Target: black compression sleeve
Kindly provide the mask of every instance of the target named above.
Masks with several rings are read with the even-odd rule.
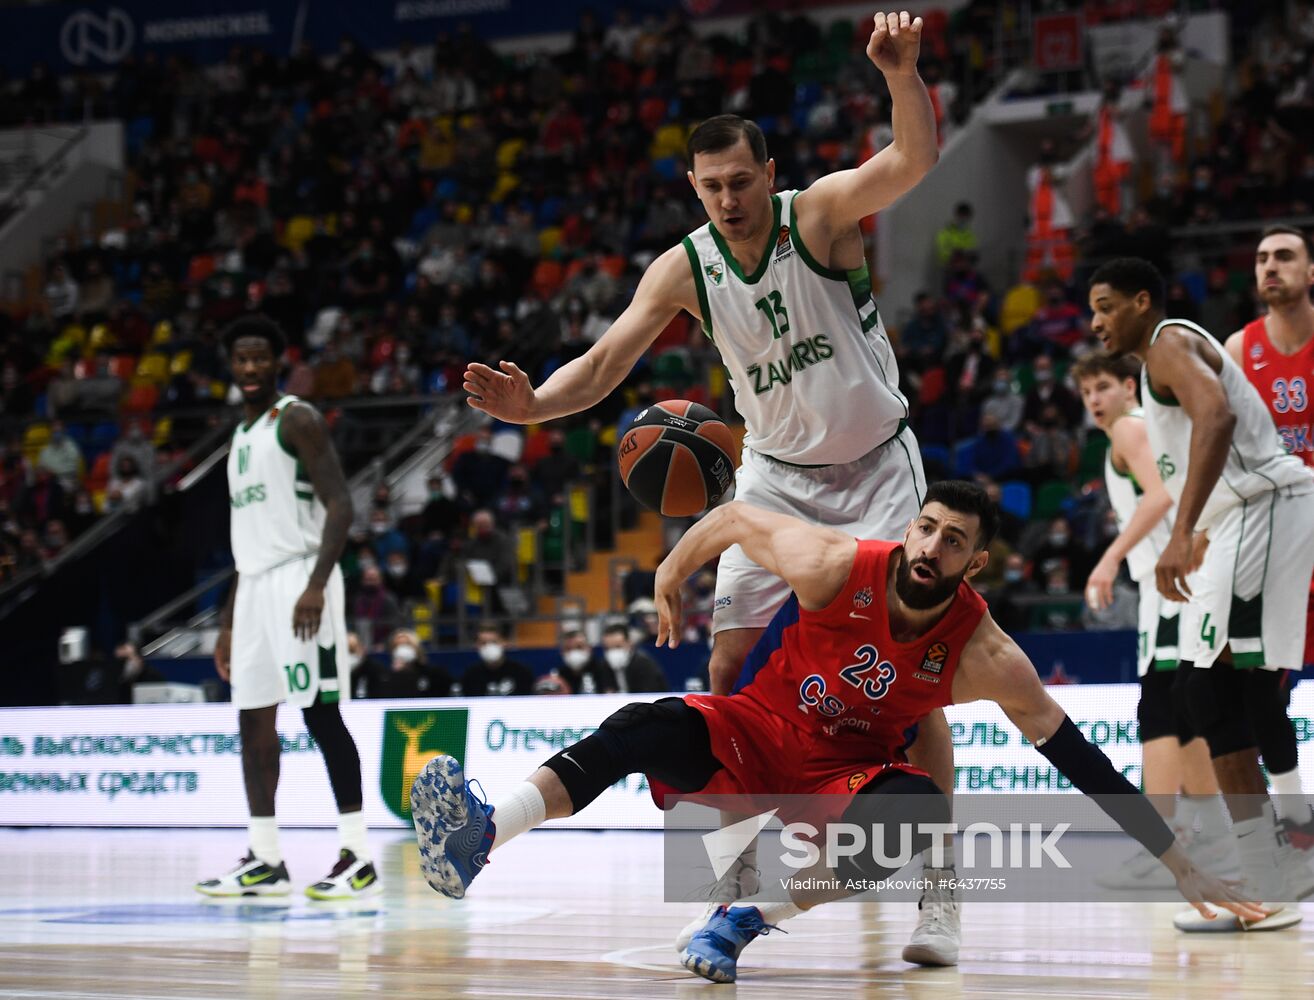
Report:
[[[1052,737],[1037,744],[1037,750],[1081,791],[1095,800],[1102,810],[1118,823],[1123,830],[1136,839],[1155,857],[1161,856],[1174,842],[1174,835],[1152,805],[1114,766],[1104,753],[1085,739],[1070,718],[1066,717]]]

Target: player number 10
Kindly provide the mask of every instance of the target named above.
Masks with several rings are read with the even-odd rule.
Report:
[[[310,672],[306,663],[300,662],[284,666],[288,689],[295,692],[308,690],[310,682]]]

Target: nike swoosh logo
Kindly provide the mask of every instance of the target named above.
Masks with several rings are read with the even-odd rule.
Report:
[[[850,612],[850,617],[856,619],[868,621],[872,620],[869,616],[861,615],[855,612]]]
[[[372,876],[368,875],[363,877],[352,877],[350,881],[351,885],[354,890],[359,890],[369,885],[374,880]]]
[[[1261,363],[1252,364],[1252,370],[1258,371],[1268,366],[1268,362],[1263,362]]]
[[[248,886],[256,884],[269,879],[273,872],[267,871],[253,876],[252,873],[247,873],[240,876],[239,881],[241,885]]]
[[[587,773],[583,767],[572,757],[569,752],[563,752],[561,756],[565,759],[568,760],[578,768],[580,769],[582,773]]]

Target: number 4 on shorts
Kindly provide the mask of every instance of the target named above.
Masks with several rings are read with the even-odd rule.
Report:
[[[297,692],[304,691],[309,687],[310,679],[310,673],[307,664],[303,662],[284,666],[289,691]]]
[[[1217,632],[1217,626],[1210,626],[1211,613],[1206,613],[1202,621],[1200,635],[1201,641],[1206,642],[1211,650],[1215,648]]]

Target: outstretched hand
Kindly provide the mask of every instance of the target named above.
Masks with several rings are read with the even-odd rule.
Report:
[[[675,579],[671,573],[663,573],[663,567],[658,568],[654,586],[654,602],[657,608],[659,623],[656,643],[658,647],[666,645],[672,648],[678,646],[682,622],[682,609],[681,580]]]
[[[1219,879],[1199,869],[1178,845],[1174,845],[1161,859],[1169,868],[1174,876],[1179,892],[1197,911],[1201,916],[1208,920],[1215,919],[1217,915],[1209,904],[1225,909],[1245,921],[1256,922],[1270,916],[1272,911],[1240,894],[1240,882]]]
[[[907,10],[898,13],[878,14],[874,16],[874,28],[866,49],[867,56],[886,76],[898,74],[905,75],[915,75],[924,20],[920,16],[913,18]]]
[[[463,387],[469,395],[467,401],[470,406],[503,421],[522,424],[533,422],[533,409],[535,394],[527,375],[512,362],[500,361],[501,372],[478,362],[471,362],[465,371]]]

